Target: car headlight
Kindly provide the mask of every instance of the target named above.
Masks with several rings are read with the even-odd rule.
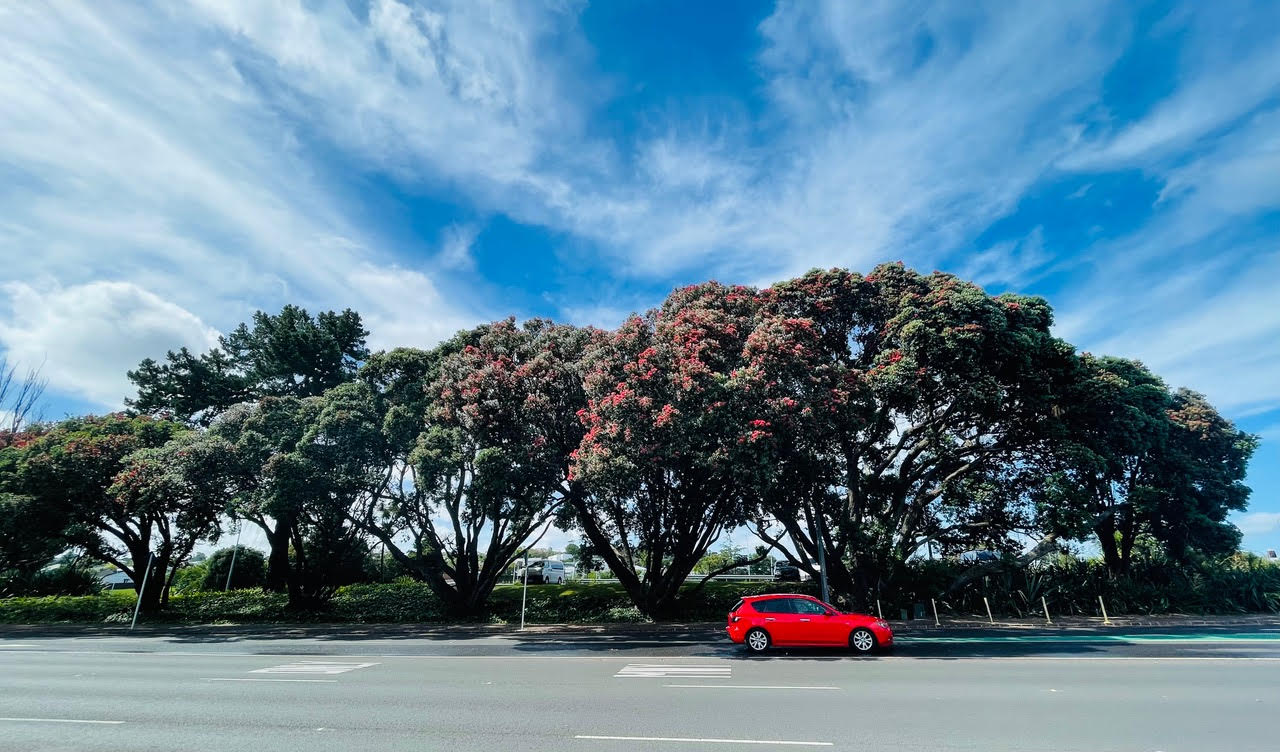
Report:
[[[874,625],[880,628],[885,629],[889,629],[889,624],[885,620],[881,619],[877,619],[874,623]]]

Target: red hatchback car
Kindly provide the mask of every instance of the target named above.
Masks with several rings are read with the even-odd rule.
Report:
[[[771,594],[743,597],[728,614],[727,631],[732,642],[744,644],[750,653],[762,653],[771,647],[796,646],[846,646],[859,653],[868,653],[878,649],[889,649],[893,643],[893,635],[886,621],[867,615],[841,612],[817,598],[796,594]]]

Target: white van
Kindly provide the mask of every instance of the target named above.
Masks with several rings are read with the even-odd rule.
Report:
[[[563,562],[553,560],[533,559],[528,561],[528,584],[564,584],[566,576],[565,567]],[[525,582],[525,574],[523,561],[515,569],[515,578],[517,585]]]

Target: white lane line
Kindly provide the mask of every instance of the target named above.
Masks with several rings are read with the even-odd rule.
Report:
[[[947,659],[952,662],[961,661],[989,661],[993,660],[1008,661],[1139,661],[1162,662],[1193,661],[1260,662],[1280,661],[1280,657],[1234,656],[1072,656],[990,656],[978,658],[967,658]],[[926,660],[924,659],[907,659],[911,660]]]
[[[337,680],[317,679],[278,679],[256,678],[215,678],[201,677],[201,680],[206,681],[252,682],[282,682],[305,683],[337,683]]]
[[[615,678],[731,678],[732,667],[724,665],[657,664],[640,664],[635,663],[626,665],[615,673]]]
[[[71,719],[33,718],[7,717],[0,717],[0,721],[7,722],[55,723],[88,724],[111,725],[117,725],[124,724],[124,721],[112,720],[93,720]]]
[[[364,663],[351,663],[322,660],[301,660],[295,662],[276,666],[253,670],[248,673],[289,674],[316,674],[329,675],[340,674],[359,669],[379,665],[379,663],[368,662]]]
[[[575,735],[575,739],[621,741],[661,742],[709,743],[720,744],[745,744],[791,746],[821,746],[826,747],[833,746],[833,742],[743,739],[703,738],[667,737],[618,736],[603,735]]]
[[[0,649],[21,648],[33,648],[40,647],[36,644],[11,643],[0,643]]]
[[[841,687],[831,686],[794,686],[772,685],[738,685],[716,684],[664,684],[663,687],[682,688],[708,688],[731,689],[753,689],[776,690],[839,690]]]

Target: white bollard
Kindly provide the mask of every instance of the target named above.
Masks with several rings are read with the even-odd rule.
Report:
[[[1052,623],[1045,598],[1042,595],[1042,605],[1046,623],[1051,625]]]
[[[994,621],[988,599],[984,595],[984,602],[989,619],[989,623],[994,624]]]
[[[935,618],[935,626],[940,626],[940,622],[937,609],[936,603],[936,599],[931,599],[931,601]]]

